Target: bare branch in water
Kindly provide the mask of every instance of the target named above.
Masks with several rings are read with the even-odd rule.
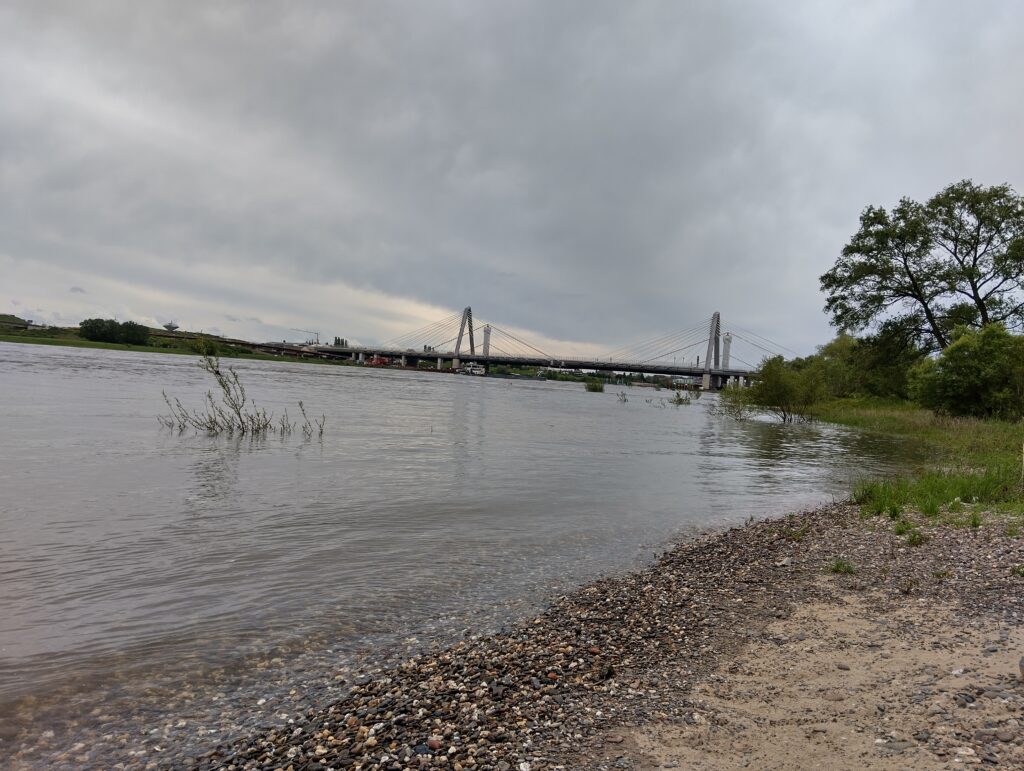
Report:
[[[248,401],[246,391],[238,373],[232,366],[222,369],[218,358],[204,353],[198,365],[214,378],[219,390],[219,402],[212,391],[207,391],[203,411],[188,410],[177,397],[173,400],[163,391],[163,397],[170,414],[157,416],[159,423],[164,427],[181,432],[189,428],[212,435],[225,434],[229,436],[236,434],[257,437],[264,436],[268,433],[277,433],[283,436],[290,435],[296,426],[289,418],[286,410],[275,424],[273,413],[257,406],[254,400]],[[312,437],[315,425],[309,421],[301,400],[299,408],[303,418],[302,430],[307,439]],[[326,419],[325,415],[314,422],[322,439]]]

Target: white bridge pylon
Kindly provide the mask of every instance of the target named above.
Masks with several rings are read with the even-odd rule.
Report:
[[[467,306],[463,311],[458,334],[455,345],[453,363],[452,362],[453,369],[458,369],[460,365],[461,346],[465,332],[468,328],[468,339],[471,356],[476,354],[474,339],[474,333],[471,307]],[[485,328],[485,348],[489,348],[489,328]],[[488,356],[487,351],[483,355]]]

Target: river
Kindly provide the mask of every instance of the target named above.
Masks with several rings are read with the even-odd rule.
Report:
[[[196,407],[213,383],[192,357],[0,343],[0,755],[31,743],[41,767],[75,742],[95,742],[98,735],[163,725],[162,741],[192,741],[197,750],[257,725],[267,725],[344,687],[347,673],[419,645],[448,641],[466,630],[493,631],[535,609],[550,597],[602,574],[641,565],[677,537],[824,502],[843,494],[853,476],[886,470],[900,450],[896,444],[837,427],[730,421],[708,411],[713,394],[677,408],[655,389],[611,388],[605,393],[586,393],[581,384],[455,376],[437,373],[262,361],[232,361],[253,399],[269,410],[297,415],[297,401],[327,420],[323,437],[214,438],[160,427],[164,391]],[[104,766],[93,755],[79,764]]]

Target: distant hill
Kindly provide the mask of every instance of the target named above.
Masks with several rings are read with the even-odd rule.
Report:
[[[31,322],[11,314],[0,314],[0,324],[8,324],[22,326],[26,326]]]

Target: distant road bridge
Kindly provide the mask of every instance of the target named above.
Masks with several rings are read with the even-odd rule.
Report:
[[[426,360],[438,369],[451,368],[456,371],[469,364],[481,365],[487,372],[497,366],[663,375],[699,381],[704,389],[720,388],[731,382],[744,384],[756,376],[757,366],[736,356],[734,340],[755,351],[753,358],[779,354],[780,346],[752,332],[722,332],[721,315],[716,311],[710,319],[692,327],[628,346],[601,357],[552,355],[493,324],[482,322],[474,326],[471,307],[461,312],[377,346],[264,343],[254,346],[259,350],[270,353],[349,359],[373,365],[392,365],[416,367]]]

